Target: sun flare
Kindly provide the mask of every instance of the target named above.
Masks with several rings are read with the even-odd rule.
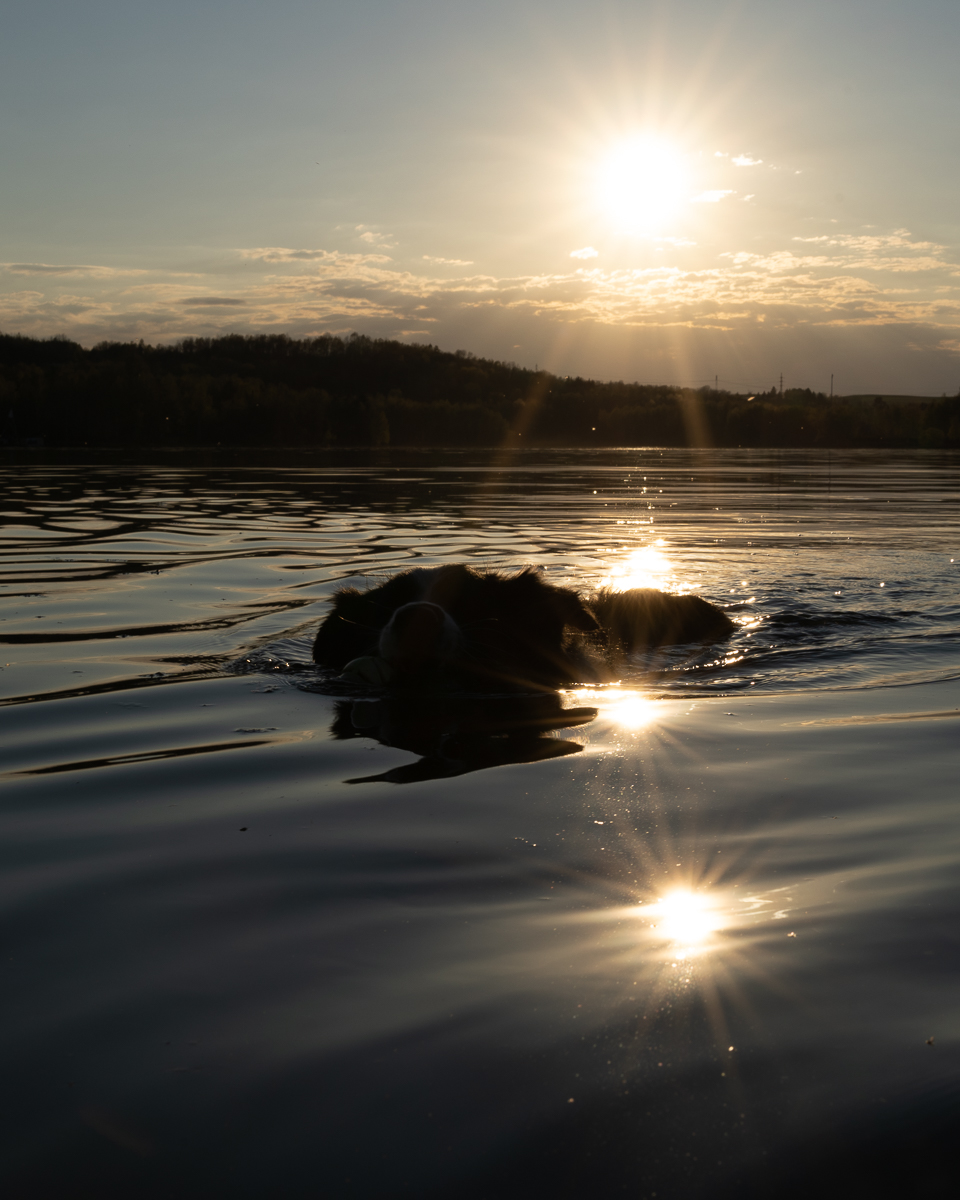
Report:
[[[644,135],[625,140],[613,147],[602,161],[597,179],[597,195],[600,207],[619,232],[650,235],[660,232],[678,213],[683,204],[689,197],[689,174],[684,155],[674,146],[660,138]]]

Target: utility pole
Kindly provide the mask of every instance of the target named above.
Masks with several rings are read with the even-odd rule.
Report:
[[[783,392],[783,375],[781,372],[780,377],[780,395],[782,398]]]
[[[719,376],[715,375],[715,393],[719,392],[718,391],[718,377]]]
[[[833,397],[834,376],[832,372],[831,376],[830,391],[830,397]]]

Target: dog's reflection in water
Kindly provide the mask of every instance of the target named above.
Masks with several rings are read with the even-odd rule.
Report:
[[[350,784],[376,782],[407,783],[451,777],[500,765],[538,762],[580,752],[582,745],[550,735],[557,731],[587,724],[597,716],[596,708],[563,708],[560,696],[554,693],[531,695],[459,697],[444,695],[401,695],[370,699],[341,701],[337,704],[331,732],[336,739],[363,737],[422,756],[417,762],[402,765],[378,774],[346,780]]]

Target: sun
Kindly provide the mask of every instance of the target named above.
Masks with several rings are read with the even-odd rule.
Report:
[[[611,148],[601,162],[597,177],[596,189],[599,206],[618,232],[652,235],[662,232],[689,198],[689,173],[684,154],[675,146],[661,138],[650,135],[640,135],[620,142]]]

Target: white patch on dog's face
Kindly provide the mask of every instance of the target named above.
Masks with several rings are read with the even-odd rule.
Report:
[[[426,601],[416,601],[397,608],[379,636],[379,655],[389,662],[402,662],[418,664],[433,659],[449,659],[460,649],[462,637],[459,627],[441,606]],[[417,621],[411,635],[409,617],[424,616],[427,621]]]

